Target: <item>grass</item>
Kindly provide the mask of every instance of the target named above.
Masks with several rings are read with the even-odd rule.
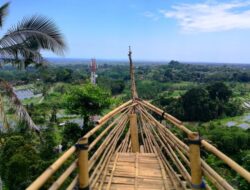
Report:
[[[31,98],[23,99],[22,102],[25,106],[26,105],[33,103],[31,104],[38,104],[42,97],[33,97]]]
[[[34,86],[35,85],[31,83],[31,84],[22,85],[16,86],[15,87],[16,90],[21,90],[32,89]]]

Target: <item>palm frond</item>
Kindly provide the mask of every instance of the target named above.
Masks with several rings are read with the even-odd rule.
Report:
[[[3,25],[3,23],[7,14],[8,14],[8,11],[9,3],[6,3],[0,7],[0,27],[4,26]]]
[[[15,93],[11,85],[10,85],[5,81],[1,79],[0,80],[0,87],[1,93],[5,95],[9,99],[12,106],[15,109],[16,113],[20,120],[25,121],[29,127],[29,128],[34,130],[37,132],[39,132],[40,131],[38,127],[35,124],[32,119],[29,115],[26,109],[22,104]]]
[[[53,21],[42,16],[32,16],[34,17],[25,18],[15,26],[10,29],[3,37],[0,41],[0,48],[5,48],[9,47],[10,48],[15,45],[27,43],[27,41],[35,41],[38,45],[40,50],[41,49],[49,50],[51,51],[58,54],[63,54],[66,48],[66,46],[63,38],[62,35],[57,27]]]
[[[46,62],[45,61],[39,51],[38,52],[39,46],[36,41],[35,41],[28,40],[21,44],[17,44],[10,47],[8,47],[0,48],[0,54],[2,59],[4,60],[8,60],[7,64],[8,63],[10,62],[14,63],[18,61],[20,64],[20,62],[24,62],[27,67],[28,63],[34,63],[42,65]]]

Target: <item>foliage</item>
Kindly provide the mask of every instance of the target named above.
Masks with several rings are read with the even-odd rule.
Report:
[[[121,80],[114,80],[116,81],[112,81],[111,86],[111,91],[112,95],[114,95],[121,94],[123,91],[125,87],[125,85],[123,81]]]
[[[45,17],[36,15],[29,18],[27,17],[17,24],[9,29],[5,35],[1,38],[0,43],[0,47],[1,45],[0,51],[1,57],[7,59],[7,61],[13,60],[13,63],[17,64],[22,69],[26,66],[33,62],[36,63],[41,63],[43,60],[40,51],[42,49],[46,49],[58,54],[63,53],[66,47],[62,35],[55,24],[50,20]],[[4,20],[7,15],[7,10],[9,6],[9,2],[0,7],[0,25],[2,26]]]
[[[85,132],[84,131],[84,135],[91,127],[91,125],[89,122],[89,116],[101,114],[102,111],[106,108],[108,108],[111,102],[110,95],[107,91],[95,85],[90,84],[86,84],[83,86],[77,86],[73,87],[65,97],[65,106],[68,112],[68,113],[80,115],[84,120],[84,124],[83,128]]]
[[[77,125],[79,124],[73,123],[66,123],[64,127],[64,130],[62,132],[62,143],[63,149],[67,149],[68,148],[77,142],[78,139],[83,136],[83,132],[82,128]]]
[[[137,91],[139,95],[139,97],[143,98],[144,99],[151,99],[157,96],[157,94],[164,90],[166,90],[166,86],[164,84],[160,84],[155,81],[148,81],[146,80],[142,81],[138,80],[137,84],[136,82],[137,87]]]
[[[206,121],[216,118],[216,111],[215,113],[216,107],[216,103],[212,101],[210,101],[208,92],[205,89],[201,88],[194,88],[185,93],[182,97],[182,103],[184,111],[184,116],[187,120],[196,121]]]
[[[41,130],[42,141],[25,126],[25,123],[20,123],[18,128],[11,129],[6,133],[0,133],[0,137],[1,141],[0,146],[0,174],[2,178],[7,189],[12,189],[21,190],[26,188],[33,180],[39,176],[41,172],[45,170],[54,160],[58,156],[54,149],[58,142],[55,133],[55,129],[52,125],[42,131]]]
[[[223,83],[218,82],[213,84],[208,85],[205,89],[202,85],[202,87],[196,87],[189,90],[178,98],[160,96],[160,98],[156,100],[157,104],[159,105],[178,118],[189,121],[207,121],[218,118],[226,116],[235,116],[241,114],[243,111],[241,104],[241,102],[236,100],[232,99],[232,91]]]
[[[66,106],[68,110],[71,114],[77,114],[83,116],[88,116],[97,114],[101,114],[101,111],[109,106],[111,102],[110,101],[110,94],[106,91],[95,85],[89,84],[84,84],[86,85],[73,87],[72,88],[65,98]]]
[[[220,82],[217,82],[212,85],[209,85],[207,88],[210,98],[214,100],[218,99],[225,102],[228,102],[229,98],[232,96],[232,92],[224,83]]]
[[[242,152],[241,157],[242,155],[242,166],[248,171],[250,171],[250,150],[245,150],[247,151]],[[248,182],[238,175],[236,178],[236,181],[238,181],[238,185],[239,189],[243,190],[247,190],[250,189],[250,185],[249,182]]]
[[[235,154],[236,152],[240,152],[243,150],[247,150],[250,146],[250,140],[249,142],[250,135],[250,131],[248,130],[244,130],[238,127],[215,127],[213,128],[209,128],[209,132],[203,131],[202,130],[202,135],[213,142],[214,143],[216,143],[217,147],[223,152],[228,155],[235,155],[235,159],[240,160],[242,156]]]
[[[2,97],[6,97],[9,101],[9,104],[13,109],[18,117],[20,121],[25,121],[29,128],[38,132],[39,130],[37,126],[35,124],[25,108],[22,104],[20,100],[19,100],[12,87],[12,86],[5,81],[0,78],[0,94]],[[3,111],[2,114],[5,114]]]
[[[207,139],[212,142],[214,146],[215,146],[221,151],[227,155],[239,164],[249,171],[250,155],[249,149],[250,143],[249,138],[250,140],[250,130],[245,130],[238,127],[232,127],[222,126],[218,124],[212,123],[199,125],[198,129],[203,139]],[[237,189],[241,189],[246,190],[250,187],[248,182],[230,169],[230,168],[226,166],[224,162],[215,156],[211,154],[204,154],[206,162],[220,174],[232,183]]]
[[[39,148],[40,155],[41,159],[48,161],[54,159],[56,157],[56,153],[55,148],[58,144],[56,136],[56,131],[57,133],[55,126],[52,125],[54,124],[50,124],[47,128],[42,131],[42,141],[44,141]]]

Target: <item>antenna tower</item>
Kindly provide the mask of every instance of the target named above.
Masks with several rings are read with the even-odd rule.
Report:
[[[92,59],[91,62],[90,68],[91,72],[91,78],[90,79],[92,84],[96,84],[96,77],[97,79],[96,70],[97,70],[96,59]]]

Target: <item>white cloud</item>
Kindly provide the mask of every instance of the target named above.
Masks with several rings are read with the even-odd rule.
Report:
[[[144,16],[151,19],[155,21],[159,20],[159,16],[158,16],[155,14],[149,11],[147,11],[143,13],[143,17]]]
[[[222,31],[234,29],[250,29],[250,1],[249,0],[245,1],[233,1],[225,3],[214,1],[208,1],[204,3],[190,4],[181,4],[173,6],[171,11],[165,10],[159,10],[166,18],[173,18],[177,20],[181,27],[183,31],[194,32],[192,31],[201,32],[209,32]]]

